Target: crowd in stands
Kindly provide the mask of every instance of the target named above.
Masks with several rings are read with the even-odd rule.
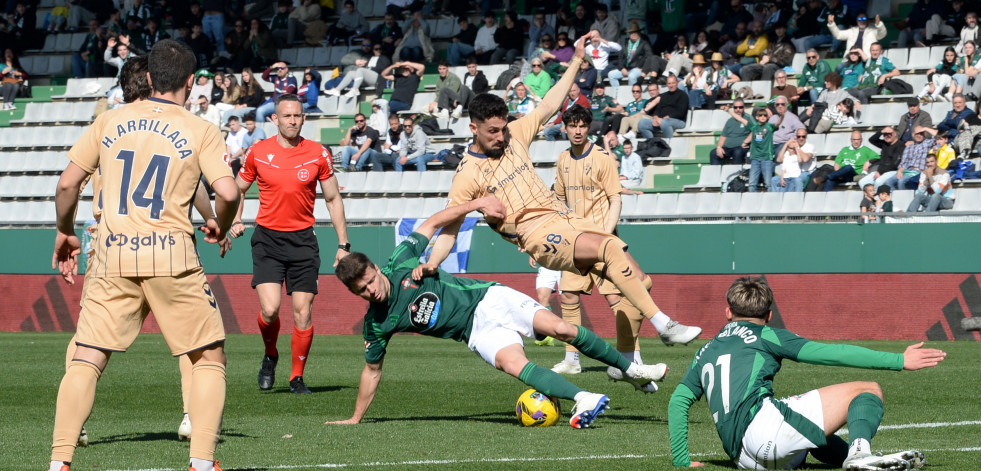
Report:
[[[501,1],[387,0],[384,17],[365,18],[363,2],[319,0],[237,2],[206,0],[187,3],[158,0],[75,0],[46,12],[42,30],[36,30],[37,7],[30,2],[9,3],[6,18],[0,21],[0,44],[8,48],[3,87],[4,109],[13,105],[13,84],[17,76],[16,55],[23,37],[39,39],[46,33],[87,30],[85,41],[71,58],[75,77],[114,76],[129,57],[143,53],[173,31],[197,53],[201,68],[187,107],[238,136],[271,118],[273,98],[286,93],[300,94],[306,113],[330,112],[317,107],[320,95],[358,97],[372,90],[373,116],[359,114],[337,151],[344,169],[352,171],[413,166],[423,172],[427,162],[438,158],[417,115],[461,119],[474,95],[492,90],[505,95],[513,119],[531,112],[569,64],[575,39],[594,29],[600,33],[586,47],[587,56],[561,110],[578,104],[593,110],[592,134],[601,145],[614,147],[622,159],[625,185],[642,186],[644,152],[687,126],[693,110],[724,109],[730,116],[709,156],[711,164],[750,164],[748,191],[828,191],[841,184],[858,182],[860,187],[923,188],[930,195],[928,156],[937,156],[935,165],[948,171],[952,181],[977,176],[969,162],[981,120],[966,104],[980,94],[977,14],[979,1],[916,1],[908,17],[892,24],[865,13],[867,2],[859,0],[781,0],[747,3],[742,0],[631,1],[585,0],[571,4],[550,0],[525,1],[521,11],[503,10]],[[820,165],[807,136],[862,126],[863,107],[888,94],[909,94],[909,112],[865,142],[860,132],[837,155],[834,164]],[[926,72],[928,80],[921,90],[913,90],[885,53],[890,32],[900,47],[950,44],[940,63]],[[331,74],[307,67],[299,84],[278,54],[283,47],[350,47]],[[428,65],[436,64],[435,98],[419,110],[412,107]],[[950,102],[953,110],[936,126],[919,105],[932,102]],[[456,18],[456,33],[433,40],[432,19]],[[772,82],[769,102],[755,99],[753,91],[736,84],[756,80]],[[546,141],[564,138],[561,112],[542,132]],[[488,77],[484,72],[489,64],[511,65],[507,72]],[[631,101],[620,104],[617,91],[622,84],[630,88]],[[791,68],[797,53],[806,54],[801,70]],[[467,72],[458,77],[450,67],[467,66]],[[260,82],[272,86],[272,96],[263,93]]]

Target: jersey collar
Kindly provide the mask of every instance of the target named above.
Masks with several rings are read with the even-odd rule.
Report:
[[[171,101],[160,98],[154,97],[150,97],[146,100],[164,104],[177,105],[177,104]]]
[[[581,155],[577,156],[573,153],[571,146],[570,148],[570,156],[575,160],[579,160],[583,158],[588,155],[591,151],[594,145],[594,143],[590,143],[588,147],[586,147],[584,151]]]
[[[472,156],[476,158],[485,159],[489,157],[486,154],[482,153],[477,153],[471,150],[472,146],[468,145],[467,148],[467,153]]]

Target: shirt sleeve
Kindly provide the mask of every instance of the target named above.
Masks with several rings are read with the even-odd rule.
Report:
[[[684,384],[679,384],[670,398],[668,409],[670,444],[673,465],[679,467],[688,467],[691,463],[688,442],[688,426],[690,406],[697,401],[696,395]]]
[[[244,181],[250,183],[254,182],[257,176],[257,169],[255,164],[253,152],[255,148],[255,143],[244,154],[242,167],[238,175]]]
[[[94,173],[98,167],[100,155],[99,150],[100,138],[103,134],[102,130],[105,119],[106,113],[97,118],[93,124],[87,128],[79,139],[68,152],[69,159],[85,171],[90,174]]]
[[[803,363],[830,366],[843,366],[870,369],[884,369],[902,371],[904,364],[904,354],[877,351],[858,346],[839,344],[827,344],[811,341],[806,341],[797,354],[796,360]]]
[[[622,193],[622,186],[620,182],[616,166],[616,156],[611,153],[602,155],[600,162],[599,173],[598,177],[605,191],[609,195],[614,195]]]
[[[365,344],[365,359],[366,363],[375,364],[380,363],[387,351],[387,344],[391,336],[384,335],[381,329],[376,329],[376,324],[375,320],[377,311],[383,306],[387,307],[387,304],[373,304],[369,306],[369,309],[364,318],[363,336]],[[386,313],[382,313],[382,318],[384,318]]]
[[[334,175],[333,158],[329,149],[323,146],[319,146],[319,150],[322,158],[319,168],[318,179],[320,181],[325,181]]]

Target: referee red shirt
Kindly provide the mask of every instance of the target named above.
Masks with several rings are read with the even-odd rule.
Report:
[[[328,180],[334,173],[330,151],[322,145],[312,140],[302,139],[296,147],[284,148],[277,142],[277,135],[253,144],[246,153],[243,165],[239,175],[246,183],[258,182],[260,204],[256,222],[265,228],[280,231],[297,231],[311,227],[315,223],[314,210],[318,182]]]

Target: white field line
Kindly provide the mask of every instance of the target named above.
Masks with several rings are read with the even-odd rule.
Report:
[[[277,470],[361,468],[407,466],[420,466],[491,463],[500,463],[541,461],[542,457],[517,457],[512,458],[451,459],[445,460],[413,460],[393,462],[333,463],[298,465],[263,465],[251,467],[226,468],[226,471],[258,469]],[[623,455],[600,455],[578,456],[548,458],[549,461],[614,460],[634,459],[669,458],[668,454],[655,454],[647,455],[625,454]],[[981,421],[962,421],[958,422],[942,422],[911,424],[904,424],[880,426],[878,430],[951,427],[960,426],[981,425]],[[963,447],[956,448],[919,449],[925,453],[936,452],[981,452],[981,447]],[[184,471],[185,468],[143,468],[141,469],[118,469],[105,471]],[[725,456],[721,453],[702,453],[691,455],[695,457]],[[884,452],[892,452],[901,450],[880,450]],[[838,433],[847,433],[846,428]]]

